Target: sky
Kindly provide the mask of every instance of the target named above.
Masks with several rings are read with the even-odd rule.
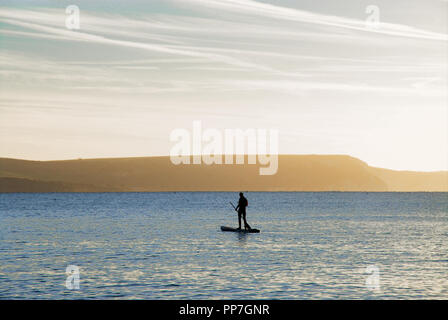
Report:
[[[401,170],[435,171],[448,169],[448,0],[219,0],[81,1],[1,0],[0,5],[0,157],[41,160],[169,155],[171,147],[170,133],[177,128],[192,130],[193,121],[200,120],[203,127],[216,129],[255,128],[279,130],[279,154],[346,154],[359,158],[373,166]],[[72,31],[66,25],[68,5],[77,5],[80,11],[80,28]]]

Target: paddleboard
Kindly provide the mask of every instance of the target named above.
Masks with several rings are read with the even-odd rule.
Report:
[[[250,233],[260,233],[260,230],[256,229],[244,230],[246,229],[239,229],[225,226],[221,226],[221,231],[232,232]]]

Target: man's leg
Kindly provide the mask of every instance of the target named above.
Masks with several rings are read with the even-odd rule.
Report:
[[[237,229],[241,229],[241,214],[242,213],[238,212],[238,216],[239,228]]]
[[[251,228],[247,222],[246,219],[246,211],[243,212],[243,217],[245,229],[251,229]]]

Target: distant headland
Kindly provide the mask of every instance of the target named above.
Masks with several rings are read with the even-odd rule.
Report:
[[[358,159],[347,155],[278,155],[278,172],[274,175],[259,175],[258,166],[247,164],[208,164],[173,165],[168,156],[162,157],[112,158],[50,161],[35,161],[4,158],[0,158],[0,192],[141,192],[182,191],[360,191],[379,192],[394,191],[401,192],[435,191],[448,192],[448,171],[428,172],[398,171],[373,167]]]

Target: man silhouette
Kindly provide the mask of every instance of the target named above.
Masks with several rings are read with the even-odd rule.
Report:
[[[238,212],[238,216],[239,226],[238,230],[241,230],[241,217],[243,217],[244,225],[244,226],[246,230],[248,229],[250,230],[251,228],[247,222],[246,219],[246,208],[248,205],[248,201],[244,196],[242,192],[240,192],[239,195],[240,196],[237,207],[234,209]]]

